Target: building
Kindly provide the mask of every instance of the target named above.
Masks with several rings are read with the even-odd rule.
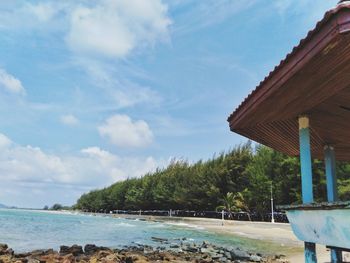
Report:
[[[292,156],[300,156],[302,193],[303,205],[286,207],[288,217],[294,232],[299,239],[305,242],[305,262],[318,262],[315,248],[316,244],[322,244],[331,248],[331,262],[342,262],[341,255],[342,251],[350,250],[350,207],[348,202],[338,202],[335,168],[335,159],[350,161],[350,1],[340,1],[336,7],[326,13],[323,18],[291,52],[268,75],[228,118],[231,131],[235,132],[255,141]],[[327,183],[327,199],[324,203],[318,204],[313,201],[312,158],[325,159]]]

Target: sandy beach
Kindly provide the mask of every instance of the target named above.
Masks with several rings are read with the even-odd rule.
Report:
[[[169,217],[147,216],[123,215],[114,215],[114,216],[126,218],[136,218],[148,220],[153,220],[184,225],[186,224],[191,227],[201,228],[210,232],[227,235],[237,236],[257,241],[257,242],[261,241],[261,247],[267,249],[272,252],[278,252],[285,255],[290,262],[295,263],[304,262],[304,253],[303,251],[304,243],[300,241],[295,237],[289,224],[283,223],[256,222],[240,221],[224,221],[224,225],[222,225],[222,221],[218,219],[200,218],[185,218]],[[318,245],[317,250],[318,262],[323,263],[330,262],[330,257],[328,249],[324,246]]]

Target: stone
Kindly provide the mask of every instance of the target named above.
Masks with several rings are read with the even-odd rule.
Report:
[[[227,259],[231,259],[232,257],[230,252],[226,251],[225,250],[224,254]]]
[[[86,254],[91,255],[101,250],[105,250],[100,248],[102,247],[99,247],[93,244],[86,244],[84,248],[85,255]]]
[[[125,263],[133,263],[134,262],[132,258],[133,257],[128,257],[125,259]]]
[[[250,255],[245,251],[237,249],[233,249],[229,252],[231,253],[231,258],[233,259],[248,260],[250,259]]]
[[[250,257],[250,261],[257,262],[261,262],[262,261],[262,257],[261,257],[257,255],[251,255]]]
[[[61,246],[60,248],[60,252],[58,252],[62,255],[72,254],[73,256],[77,256],[83,254],[84,252],[82,248],[82,246],[74,245],[70,247],[68,246]]]
[[[179,248],[181,247],[177,244],[170,244],[170,246],[168,247],[173,248]]]
[[[220,257],[219,260],[219,262],[227,262],[227,258],[225,257]]]
[[[167,242],[168,242],[168,239],[164,238],[155,237],[151,237],[152,240],[156,242],[162,242],[160,243]]]
[[[0,255],[8,254],[7,253],[8,245],[6,244],[0,244]]]

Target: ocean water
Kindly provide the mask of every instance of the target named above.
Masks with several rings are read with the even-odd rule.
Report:
[[[159,244],[152,241],[151,237],[156,237],[173,239],[184,238],[192,242],[199,243],[206,241],[219,245],[240,247],[254,251],[266,252],[267,247],[272,248],[268,245],[242,238],[225,235],[220,235],[206,231],[193,225],[172,223],[153,222],[98,216],[92,216],[79,214],[57,213],[38,211],[0,209],[0,243],[6,243],[17,252],[30,251],[30,250],[51,248],[58,249],[60,245],[67,245],[80,244],[78,245],[93,244],[115,248],[135,243],[159,246]]]

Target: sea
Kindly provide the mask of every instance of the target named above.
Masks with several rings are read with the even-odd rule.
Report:
[[[271,247],[267,244],[236,236],[215,233],[207,231],[198,226],[184,223],[157,222],[134,219],[117,218],[109,216],[98,216],[74,213],[60,213],[40,211],[9,209],[0,209],[0,243],[5,243],[17,252],[31,251],[37,249],[47,249],[52,248],[57,250],[62,245],[71,245],[76,244],[84,246],[86,244],[95,244],[99,246],[105,246],[113,248],[120,248],[137,244],[150,245],[155,247],[161,245],[153,240],[152,237],[163,238],[169,239],[169,241],[183,239],[187,242],[199,243],[206,241],[216,245],[238,247],[255,252],[267,251]]]

